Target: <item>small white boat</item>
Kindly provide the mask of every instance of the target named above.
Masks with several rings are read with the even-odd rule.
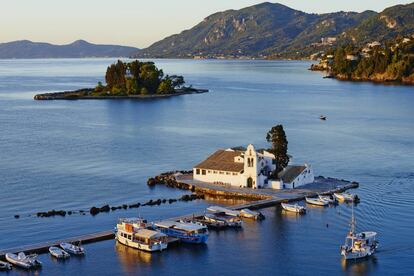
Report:
[[[10,270],[12,269],[12,265],[10,263],[6,262],[0,261],[0,270]]]
[[[249,209],[245,208],[240,211],[240,216],[244,218],[254,219],[257,220],[262,219],[265,217],[259,212],[253,211]]]
[[[359,197],[355,194],[347,193],[349,192],[346,192],[342,193],[334,193],[334,197],[340,201],[354,202],[359,201]]]
[[[25,255],[24,251],[17,254],[17,255],[13,253],[7,253],[5,256],[6,260],[12,264],[18,267],[20,267],[26,269],[36,268],[41,266],[42,264],[41,262],[37,260],[37,255],[35,254],[29,255]]]
[[[60,244],[60,246],[61,248],[68,253],[76,255],[81,255],[85,254],[85,251],[83,247],[81,246],[77,246],[73,244],[64,242]]]
[[[299,213],[301,214],[306,213],[306,208],[297,204],[293,204],[281,203],[282,208],[287,211],[292,212]]]
[[[376,239],[377,233],[370,231],[358,233],[355,233],[356,227],[356,221],[354,216],[353,207],[352,210],[351,228],[345,240],[345,244],[341,246],[341,254],[345,260],[355,260],[364,258],[373,255],[378,247],[378,242]]]
[[[318,198],[322,200],[326,201],[331,204],[334,204],[336,201],[335,196],[333,199],[331,196],[327,195],[318,195]]]
[[[70,254],[65,251],[62,249],[58,247],[53,246],[49,248],[49,253],[54,257],[58,259],[65,259],[70,257]]]
[[[325,206],[329,205],[329,202],[321,199],[319,198],[310,198],[306,197],[305,199],[308,204],[310,204],[320,206]]]
[[[239,217],[240,215],[240,211],[233,210],[218,206],[211,206],[207,208],[207,212],[208,211],[212,213],[224,213],[229,216]]]

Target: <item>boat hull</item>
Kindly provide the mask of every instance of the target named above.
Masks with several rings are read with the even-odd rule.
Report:
[[[151,245],[131,241],[121,236],[117,235],[117,238],[116,238],[118,242],[126,246],[136,249],[144,251],[151,252],[161,251],[167,249],[168,245],[168,243],[164,243],[164,242]]]
[[[284,210],[290,212],[299,213],[299,214],[307,212],[305,208],[301,206],[295,205],[286,204],[282,203],[281,205]]]

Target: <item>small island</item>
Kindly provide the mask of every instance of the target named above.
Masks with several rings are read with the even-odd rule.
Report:
[[[316,71],[324,71],[328,72],[327,77],[334,78],[341,80],[368,81],[387,83],[396,83],[414,85],[414,35],[405,37],[398,37],[392,40],[388,40],[383,43],[376,41],[371,42],[363,46],[359,47],[352,44],[337,47],[326,52],[322,57],[319,64],[313,64],[310,69]]]
[[[183,76],[175,75],[164,75],[163,70],[157,68],[154,63],[149,61],[143,62],[137,60],[130,62],[124,62],[119,60],[107,68],[105,77],[106,85],[99,81],[95,88],[88,88],[72,91],[38,94],[34,96],[34,100],[60,100],[83,99],[127,99],[132,98],[136,99],[170,97],[187,94],[202,93],[209,92],[205,89],[197,89],[190,86],[185,86],[185,81]]]

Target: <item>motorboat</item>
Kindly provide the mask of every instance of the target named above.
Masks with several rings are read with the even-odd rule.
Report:
[[[215,228],[224,228],[228,226],[227,222],[225,219],[221,218],[218,217],[213,214],[205,214],[203,218],[203,221],[205,221],[206,225]]]
[[[11,253],[6,253],[5,257],[8,262],[18,267],[24,268],[25,269],[29,269],[41,267],[42,263],[37,259],[37,254],[26,255],[24,252],[21,252],[17,254]]]
[[[116,229],[116,240],[120,243],[133,248],[149,252],[160,251],[167,249],[168,245],[168,236],[158,231],[152,229],[148,229],[149,225],[147,221],[140,218],[131,218],[127,219],[119,219]]]
[[[79,245],[75,245],[71,243],[64,242],[60,244],[60,246],[61,248],[68,253],[75,255],[81,255],[85,254],[85,251],[83,247]]]
[[[253,219],[257,220],[264,219],[264,217],[262,213],[245,208],[245,209],[240,210],[240,216],[244,218]]]
[[[62,249],[58,247],[54,246],[50,247],[49,248],[49,253],[54,257],[58,259],[65,259],[70,257],[70,254],[65,251]]]
[[[238,217],[231,216],[224,213],[215,213],[213,214],[206,214],[205,217],[207,220],[214,221],[222,221],[227,225],[225,226],[235,228],[242,227],[243,221]]]
[[[320,120],[325,120],[323,121],[327,120],[327,117],[325,115],[320,115],[319,119],[320,117]]]
[[[355,194],[347,193],[349,192],[345,192],[343,193],[334,193],[334,197],[340,201],[353,202],[357,202],[359,201],[359,197]]]
[[[336,201],[335,197],[331,197],[330,195],[318,195],[318,198],[322,200],[326,201],[331,204],[334,204]]]
[[[0,261],[0,270],[10,270],[12,269],[12,265],[10,263],[6,262]]]
[[[305,199],[308,204],[320,206],[325,206],[329,205],[329,202],[321,199],[319,198],[312,198],[306,197]]]
[[[217,206],[211,206],[207,208],[207,212],[208,211],[212,213],[224,213],[229,216],[239,217],[241,216],[240,211],[228,209],[223,207]]]
[[[169,220],[164,220],[166,221],[161,221],[154,223],[154,229],[160,231],[168,236],[179,239],[184,242],[189,243],[205,243],[208,239],[209,234],[207,226],[201,224],[193,223],[186,223]]]
[[[282,208],[287,211],[292,212],[293,212],[301,214],[306,213],[306,208],[297,204],[293,204],[281,203]]]
[[[374,254],[379,244],[376,239],[377,233],[372,231],[368,231],[364,232],[356,233],[356,221],[354,215],[353,209],[352,208],[351,228],[349,232],[346,237],[344,245],[341,246],[341,254],[345,260],[355,260],[365,258],[370,256]]]

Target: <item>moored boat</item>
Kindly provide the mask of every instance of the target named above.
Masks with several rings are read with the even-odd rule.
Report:
[[[375,253],[379,243],[376,239],[377,233],[372,231],[368,231],[359,233],[355,233],[356,231],[356,221],[354,215],[353,209],[352,208],[351,228],[349,232],[346,237],[344,245],[341,246],[341,254],[345,260],[355,260],[365,258],[370,256]]]
[[[58,259],[65,259],[70,257],[70,254],[65,251],[62,249],[58,247],[52,246],[53,247],[49,247],[49,253],[54,257]]]
[[[24,268],[25,269],[39,268],[42,264],[37,258],[36,254],[27,255],[26,256],[24,252],[21,252],[17,254],[11,253],[6,253],[5,257],[8,262],[18,267]]]
[[[217,221],[224,221],[227,227],[234,227],[232,228],[242,227],[243,221],[238,217],[227,215],[224,213],[216,213],[212,214],[206,214],[205,217],[207,219]]]
[[[6,262],[0,261],[0,270],[10,270],[12,269],[12,265],[10,263]]]
[[[229,216],[239,217],[241,215],[240,212],[240,211],[228,209],[220,206],[211,206],[207,208],[207,212],[208,211],[212,213],[224,213]]]
[[[120,219],[117,225],[116,238],[118,242],[127,246],[149,252],[160,251],[167,249],[168,245],[168,236],[158,231],[147,228],[151,225],[146,222],[148,221],[138,218],[130,218],[128,219]]]
[[[205,225],[194,223],[186,223],[166,220],[164,221],[156,222],[154,225],[155,229],[159,230],[163,233],[169,236],[180,239],[181,241],[189,243],[204,243],[207,241],[209,234],[207,227]]]
[[[61,248],[68,253],[76,255],[81,255],[85,254],[85,251],[83,247],[79,245],[78,246],[70,243],[68,243],[64,242],[60,244],[60,246]]]
[[[292,212],[299,213],[301,214],[306,213],[306,208],[297,204],[293,204],[281,203],[282,208],[287,211]]]
[[[347,193],[349,192],[345,192],[343,193],[334,193],[334,197],[340,201],[354,202],[358,202],[359,201],[359,197],[355,194]]]
[[[240,211],[240,216],[244,218],[254,219],[257,220],[264,219],[264,217],[262,213],[250,210],[250,209],[245,208]]]
[[[319,198],[312,198],[306,197],[305,199],[308,204],[320,206],[326,206],[330,203],[327,201],[323,200]]]
[[[331,204],[334,204],[336,201],[335,197],[331,197],[330,195],[318,195],[318,198],[322,200],[326,201]]]

